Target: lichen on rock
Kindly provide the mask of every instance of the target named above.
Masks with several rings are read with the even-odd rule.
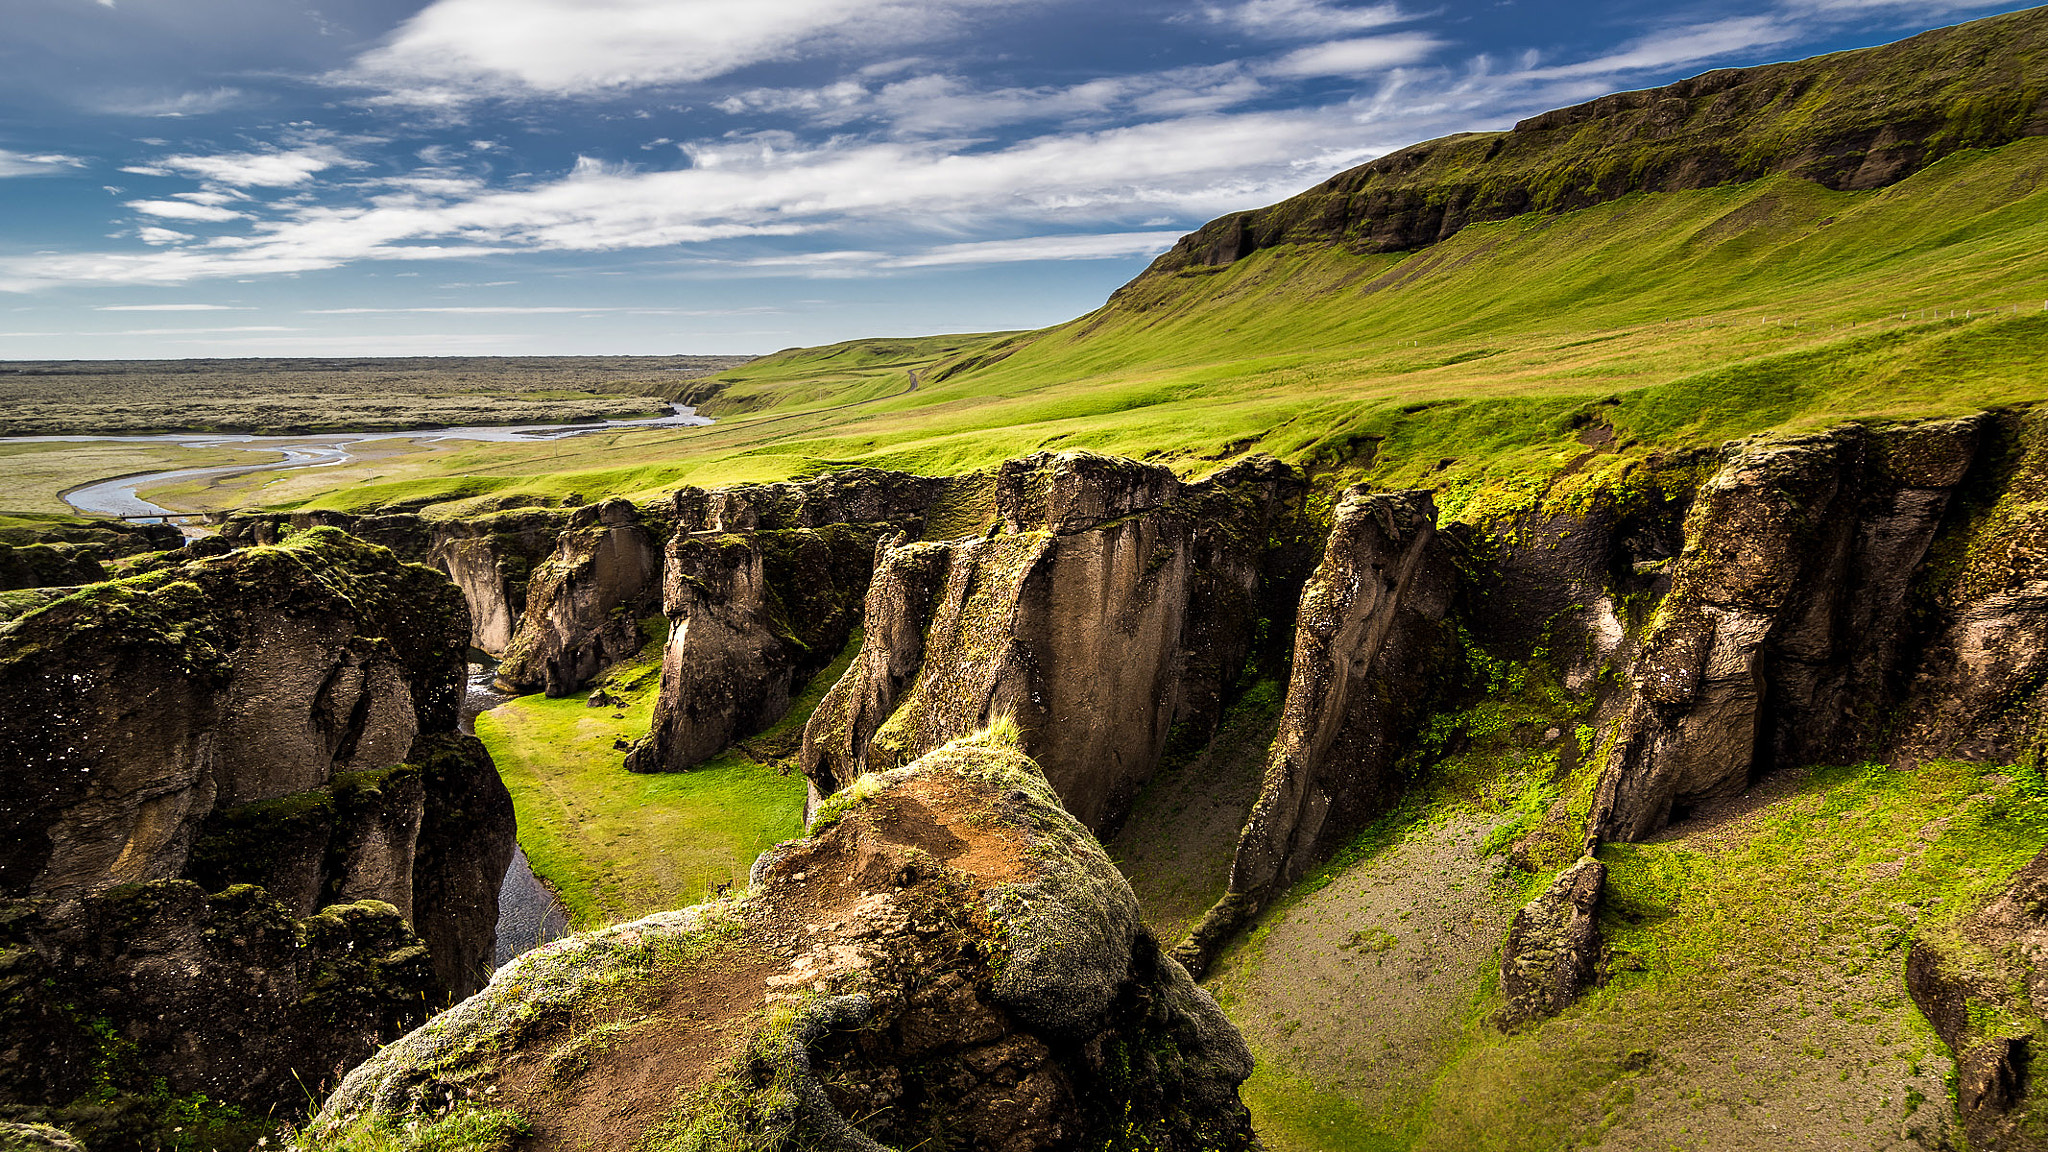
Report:
[[[545,945],[501,970],[485,991],[385,1050],[351,1074],[300,1138],[306,1149],[344,1148],[364,1132],[394,1134],[397,1147],[421,1146],[413,1132],[485,1109],[515,1118],[529,1133],[521,1147],[565,1148],[594,1135],[653,1148],[903,1148],[938,1138],[956,1147],[1229,1149],[1253,1146],[1247,1116],[1235,1090],[1251,1069],[1245,1044],[1214,1004],[1150,939],[1129,889],[1088,831],[1067,814],[1038,768],[998,736],[954,742],[905,767],[873,776],[822,812],[810,836],[767,853],[743,896]]]

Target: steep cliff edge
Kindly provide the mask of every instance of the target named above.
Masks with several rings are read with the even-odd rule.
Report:
[[[1629,693],[1595,801],[1588,836],[1635,841],[1656,831],[1689,806],[1741,792],[1764,769],[1861,757],[1904,702],[1920,641],[1913,603],[1914,581],[1977,454],[1988,416],[1875,431],[1854,425],[1812,437],[1731,446],[1723,466],[1702,486],[1686,521],[1684,550],[1671,562],[1670,585],[1628,671]]]
[[[9,1105],[61,1110],[84,1074],[126,1100],[151,1099],[155,1079],[256,1115],[295,1103],[298,1076],[311,1084],[354,1061],[433,1004],[477,988],[488,968],[498,885],[514,846],[511,804],[482,746],[455,733],[469,624],[459,594],[443,577],[330,528],[313,528],[281,546],[243,550],[90,587],[0,628],[0,872],[0,902],[12,945],[9,973],[27,982],[1,1043],[44,1052],[58,1096],[15,1094]]]
[[[1762,67],[1713,71],[1663,88],[1621,93],[1526,119],[1507,132],[1461,134],[1409,147],[1355,168],[1279,205],[1223,217],[1185,237],[1114,298],[1135,302],[1175,272],[1230,263],[1258,250],[1288,244],[1339,244],[1365,252],[1411,251],[1445,239],[1471,223],[1587,207],[1638,192],[1669,192],[1743,182],[1785,172],[1843,191],[1885,187],[1961,149],[1992,147],[2048,132],[2048,90],[2041,85],[2038,61],[2048,49],[2048,13],[2035,9],[1933,31],[1894,44]]]
[[[980,539],[921,544],[899,537],[879,553],[867,600],[863,648],[807,724],[800,760],[818,798],[845,787],[861,774],[889,770],[959,736],[1008,717],[1073,814],[1093,829],[1112,828],[1155,769],[1173,726],[1184,723],[1206,739],[1251,655],[1274,572],[1268,553],[1283,554],[1306,487],[1291,468],[1269,461],[1251,461],[1198,484],[1185,485],[1164,468],[1084,453],[1038,454],[1005,463],[996,480],[999,529]]]
[[[513,692],[545,691],[548,696],[566,696],[643,647],[638,621],[658,608],[663,569],[660,539],[666,525],[648,522],[628,500],[609,500],[573,511],[550,556],[532,571],[525,589],[526,608],[498,669],[499,682]]]
[[[1392,770],[1433,696],[1437,675],[1450,661],[1447,629],[1454,579],[1450,557],[1437,535],[1435,505],[1425,492],[1374,494],[1355,488],[1341,500],[1321,563],[1307,582],[1298,614],[1287,699],[1260,790],[1238,842],[1227,894],[1198,924],[1176,956],[1200,973],[1215,948],[1334,845],[1394,804],[1402,784]]]
[[[812,481],[708,491],[687,488],[675,496],[676,533],[667,548],[662,600],[670,627],[651,738],[628,757],[628,768],[639,772],[683,770],[770,726],[786,712],[793,694],[834,659],[859,625],[879,540],[903,532],[916,533],[947,481],[857,469]]]
[[[959,742],[863,783],[822,810],[812,835],[763,856],[745,896],[550,944],[504,968],[484,992],[387,1048],[348,1076],[300,1139],[307,1150],[348,1146],[369,1138],[422,1149],[455,1132],[484,1133],[534,1149],[636,1146],[876,1149],[880,1147],[1237,1149],[1255,1146],[1237,1089],[1251,1065],[1237,1030],[1145,932],[1129,888],[1028,759],[986,738]]]

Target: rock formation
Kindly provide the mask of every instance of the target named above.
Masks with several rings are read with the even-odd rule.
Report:
[[[918,529],[944,483],[903,474],[859,470],[801,483],[744,487],[713,492],[688,489],[676,496],[677,532],[668,546],[663,599],[670,625],[652,737],[627,758],[633,771],[686,770],[738,740],[765,730],[786,712],[793,694],[834,659],[859,625],[859,608],[867,592],[879,538]]]
[[[1255,461],[1196,485],[1183,485],[1166,469],[1086,453],[1042,454],[1006,462],[996,480],[999,529],[984,538],[931,544],[898,539],[879,552],[867,600],[864,644],[848,672],[825,697],[806,729],[801,759],[818,798],[866,773],[886,771],[967,733],[1007,717],[1075,815],[1095,830],[1114,827],[1154,768],[1175,722],[1213,729],[1224,693],[1238,680],[1254,640],[1270,531],[1304,487],[1286,466]]]
[[[1273,896],[1297,878],[1335,842],[1392,805],[1401,785],[1391,770],[1433,694],[1432,677],[1446,662],[1453,575],[1448,554],[1436,533],[1434,505],[1426,492],[1375,493],[1353,488],[1340,503],[1322,560],[1301,596],[1287,700],[1262,785],[1238,844],[1227,895],[1204,918],[1177,956],[1199,973],[1215,948]]]
[[[45,587],[82,585],[105,579],[105,571],[101,559],[102,549],[92,545],[39,543],[16,546],[0,543],[0,591]]]
[[[2048,1070],[2039,1066],[2042,1046],[2048,1042],[2048,849],[2017,873],[2007,889],[1949,933],[1919,939],[1909,954],[1906,967],[1907,990],[1956,1058],[1955,1098],[1972,1148],[1987,1152],[2040,1152],[2048,1147],[2048,1110],[2040,1082]]]
[[[553,552],[571,513],[565,509],[521,507],[458,518],[429,519],[408,511],[358,515],[327,511],[280,514],[235,514],[226,520],[219,535],[235,546],[275,545],[314,527],[336,527],[369,542],[387,547],[402,559],[440,569],[454,581],[468,606],[473,628],[469,645],[495,657],[508,649],[525,612],[527,587],[534,568]]]
[[[550,557],[533,569],[526,585],[526,608],[497,672],[500,683],[513,692],[545,691],[548,696],[564,696],[589,683],[611,665],[638,652],[644,643],[639,622],[658,607],[662,583],[661,526],[644,524],[641,513],[627,500],[609,500],[574,510]]]
[[[480,744],[455,734],[469,625],[458,592],[440,575],[330,528],[313,528],[282,546],[243,550],[89,588],[0,627],[0,855],[0,917],[10,926],[17,972],[48,980],[74,1027],[46,1036],[7,1031],[0,1044],[57,1045],[69,1054],[52,1069],[89,1067],[108,1043],[135,1054],[108,1089],[147,1094],[153,1076],[260,1114],[298,1099],[294,1071],[311,1084],[355,1059],[431,1005],[479,987],[488,969],[498,884],[514,847],[511,803]],[[219,1015],[217,1050],[194,1054],[215,1025],[179,1024],[211,1010]],[[15,1105],[64,1106],[63,1095],[10,1098]]]
[[[680,1146],[861,1149],[884,1147],[1242,1149],[1255,1145],[1236,1087],[1251,1071],[1246,1045],[1217,1007],[1149,937],[1128,886],[1028,759],[986,738],[952,744],[904,768],[869,778],[822,809],[811,836],[762,856],[745,896],[546,945],[503,968],[484,992],[387,1048],[349,1075],[308,1129],[315,1144],[379,1132],[412,1149],[456,1129],[522,1136],[521,1147],[548,1149],[654,1138]]]
[[[1856,425],[1814,436],[1731,446],[1723,467],[1702,486],[1686,520],[1684,549],[1671,565],[1671,584],[1629,670],[1630,691],[1595,802],[1589,835],[1599,839],[1635,840],[1650,835],[1691,804],[1739,792],[1766,766],[1853,758],[1879,733],[1874,717],[1900,702],[1915,653],[1910,609],[1914,575],[1933,545],[1953,495],[1970,467],[1986,419],[1973,417],[1874,433]]]
[[[1496,1026],[1506,1030],[1562,1012],[1594,981],[1601,952],[1597,917],[1606,865],[1587,857],[1564,871],[1536,898],[1518,910],[1510,926],[1500,964],[1501,989],[1506,1002],[1493,1018]]]
[[[1716,70],[1660,88],[1615,94],[1522,120],[1509,132],[1462,133],[1386,154],[1277,205],[1222,217],[1183,238],[1118,297],[1187,269],[1228,264],[1259,250],[1286,244],[1336,243],[1367,252],[1412,251],[1446,239],[1470,224],[1538,212],[1569,211],[1640,192],[1669,192],[1748,182],[1776,173],[1798,176],[1837,190],[1866,190],[1894,184],[1951,152],[2048,134],[2048,109],[2030,55],[2048,38],[2048,15],[2034,10],[1932,31],[1893,44],[1754,68]],[[1973,110],[1966,126],[1955,118],[1962,107]]]

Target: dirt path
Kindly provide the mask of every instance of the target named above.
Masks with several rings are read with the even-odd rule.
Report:
[[[1261,938],[1225,957],[1212,981],[1230,1000],[1232,1017],[1263,1057],[1348,1098],[1389,1132],[1402,1128],[1405,1111],[1421,1099],[1452,1053],[1486,974],[1494,966],[1507,924],[1520,899],[1522,877],[1504,872],[1502,859],[1479,854],[1494,820],[1458,814],[1417,830],[1393,847],[1336,877],[1328,886],[1279,911],[1265,926]]]

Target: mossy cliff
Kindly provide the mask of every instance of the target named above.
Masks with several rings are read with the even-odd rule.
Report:
[[[588,684],[610,666],[638,652],[642,642],[638,621],[659,606],[663,565],[660,537],[666,533],[660,521],[649,523],[629,501],[609,500],[574,510],[551,555],[533,570],[526,586],[526,609],[499,666],[499,682],[515,692],[541,691],[560,697]]]
[[[1259,250],[1289,244],[1337,244],[1361,252],[1412,251],[1451,237],[1468,224],[1584,208],[1635,193],[1673,192],[1737,184],[1784,172],[1839,190],[1868,190],[1894,184],[1947,155],[2048,133],[2048,12],[2034,9],[1926,33],[1894,44],[1762,67],[1716,70],[1658,89],[1619,93],[1524,120],[1508,132],[1467,133],[1411,146],[1348,171],[1296,197],[1264,209],[1225,216],[1186,237],[1118,295],[1133,305],[1153,298],[1176,273],[1233,263]]]
[[[673,771],[691,768],[738,740],[764,731],[782,717],[796,694],[835,658],[858,626],[879,540],[905,532],[917,534],[946,483],[902,474],[858,470],[813,481],[712,491],[685,488],[675,496],[676,533],[667,548],[662,604],[670,624],[652,736],[627,759],[632,771]]]
[[[1006,716],[1074,814],[1093,829],[1113,828],[1159,763],[1176,724],[1206,742],[1259,644],[1268,577],[1284,571],[1306,486],[1294,471],[1271,461],[1249,462],[1199,484],[1185,485],[1164,468],[1083,453],[1038,454],[1007,462],[994,480],[997,521],[983,538],[923,543],[900,537],[881,552],[867,601],[863,649],[806,727],[801,762],[819,798],[846,786],[863,773],[885,771]]]
[[[943,1147],[1178,1149],[1252,1148],[1254,1142],[1236,1089],[1251,1067],[1238,1032],[1146,932],[1129,888],[1030,761],[995,736],[956,742],[898,770],[869,778],[821,811],[810,836],[763,855],[743,896],[549,944],[502,969],[484,992],[382,1051],[346,1078],[299,1140],[303,1149],[430,1148],[465,1134],[534,1150],[591,1146],[689,1149]]]
[[[478,987],[489,964],[499,883],[514,846],[510,801],[480,744],[455,734],[469,624],[460,596],[444,577],[326,526],[305,531],[283,545],[232,552],[86,588],[0,628],[0,823],[0,897],[15,928],[17,990],[3,1043],[41,1047],[58,1083],[13,1085],[7,1104],[49,1110],[103,1097],[198,1094],[257,1115],[294,1106],[298,1084],[328,1077],[434,1005]]]

